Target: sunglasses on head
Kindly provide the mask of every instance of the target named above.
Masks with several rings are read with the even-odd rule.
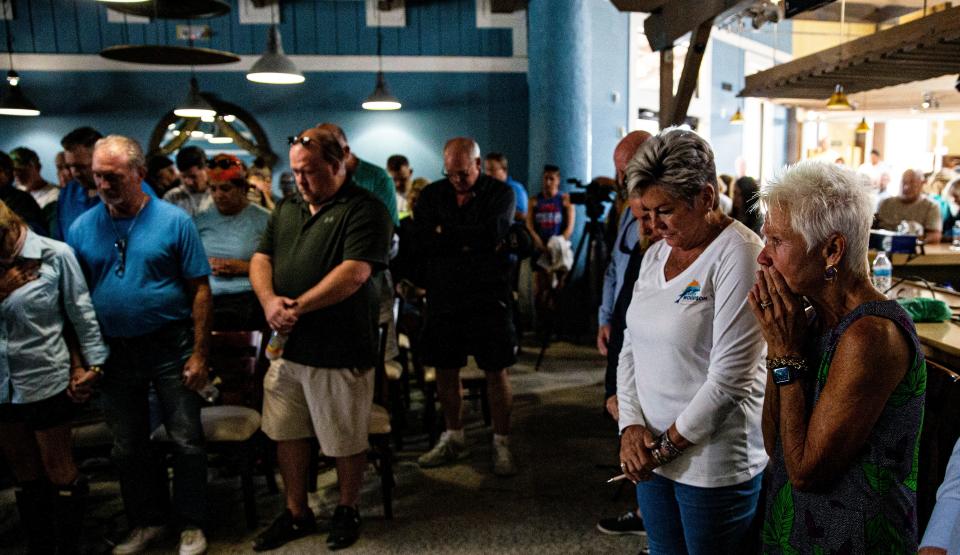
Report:
[[[305,147],[309,147],[310,144],[316,142],[308,136],[288,136],[288,145],[293,146],[299,144]]]
[[[226,170],[232,167],[236,166],[240,166],[242,163],[238,160],[233,160],[224,158],[217,160],[208,160],[207,165],[208,169],[214,169],[218,168],[222,170]]]

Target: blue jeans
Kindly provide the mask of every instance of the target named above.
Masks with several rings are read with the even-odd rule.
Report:
[[[130,526],[160,525],[167,523],[170,503],[165,459],[149,439],[151,431],[148,393],[151,383],[156,392],[163,422],[173,445],[173,505],[180,525],[201,525],[206,517],[207,463],[203,431],[200,419],[201,398],[197,393],[186,388],[182,382],[183,367],[193,351],[193,329],[188,321],[171,325],[146,335],[132,338],[108,338],[111,351],[101,387],[106,420],[114,436],[113,455],[119,470],[122,495]]]
[[[750,543],[748,536],[757,507],[762,477],[762,473],[748,481],[730,486],[714,488],[707,488],[685,485],[654,474],[651,480],[638,483],[636,489],[638,503],[648,535],[649,548],[652,555],[671,554],[721,554],[746,552]]]

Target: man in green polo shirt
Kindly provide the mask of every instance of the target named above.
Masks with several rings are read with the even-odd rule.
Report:
[[[278,443],[278,463],[285,486],[286,510],[254,542],[255,551],[273,549],[317,530],[315,518],[307,503],[307,473],[310,454],[309,438],[316,435],[323,453],[336,459],[340,496],[326,543],[330,549],[342,549],[354,543],[359,535],[360,520],[357,507],[366,458],[368,423],[374,384],[373,368],[378,358],[378,301],[369,276],[386,267],[392,224],[387,211],[377,199],[347,178],[344,151],[334,135],[325,129],[312,128],[291,139],[290,164],[300,195],[285,199],[275,208],[250,267],[250,279],[270,327],[288,338],[281,358],[273,362],[264,380],[263,432]]]

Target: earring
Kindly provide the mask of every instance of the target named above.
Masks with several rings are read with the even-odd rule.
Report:
[[[838,274],[838,270],[836,266],[831,264],[827,266],[824,272],[824,277],[825,281],[831,281],[835,280]]]

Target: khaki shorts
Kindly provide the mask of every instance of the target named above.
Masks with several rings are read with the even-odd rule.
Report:
[[[298,364],[281,358],[273,361],[264,379],[264,399],[262,421],[262,429],[267,436],[276,441],[295,440],[317,436],[322,454],[332,457],[347,457],[366,451],[368,447],[368,427],[374,387],[374,369],[321,368]]]

